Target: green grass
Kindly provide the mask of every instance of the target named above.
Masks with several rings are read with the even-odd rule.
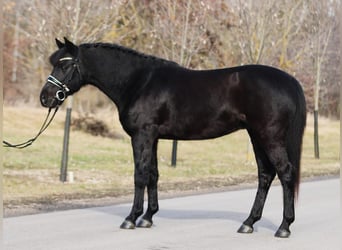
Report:
[[[87,198],[125,195],[133,192],[133,160],[130,140],[122,130],[115,111],[108,109],[96,115],[101,118],[118,133],[124,135],[123,139],[112,139],[94,136],[78,131],[71,131],[68,170],[74,173],[75,183],[60,183],[59,179],[65,112],[60,109],[51,125],[33,145],[25,149],[20,150],[4,148],[4,200],[5,206],[34,202],[52,202],[57,199]],[[202,141],[179,141],[178,148],[178,159],[176,168],[170,167],[172,142],[164,140],[159,141],[158,156],[160,179],[159,188],[164,191],[207,188],[231,185],[243,182],[256,181],[257,170],[252,147],[247,155],[248,137],[245,131],[240,131],[218,139]],[[302,177],[322,175],[339,174],[339,122],[320,118],[320,148],[321,160],[314,159],[313,152],[313,137],[312,118],[310,115],[304,139],[302,163]],[[13,143],[20,142],[33,136],[38,130],[47,112],[45,109],[4,107],[3,135],[5,139]]]

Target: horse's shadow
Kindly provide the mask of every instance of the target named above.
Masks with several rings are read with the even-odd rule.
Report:
[[[204,210],[190,210],[168,209],[162,209],[154,216],[156,222],[159,218],[163,218],[173,220],[197,220],[195,219],[208,220],[213,219],[234,221],[241,223],[248,217],[248,214],[234,211],[226,211]],[[129,207],[125,206],[113,206],[115,207],[98,208],[94,208],[96,211],[118,216],[123,218],[127,215],[129,211]],[[257,232],[260,227],[268,229],[274,232],[278,227],[272,221],[264,217],[260,221],[256,222],[253,229]]]
[[[171,219],[178,220],[184,220],[201,219],[205,220],[212,219],[235,221],[241,223],[248,217],[248,214],[234,211],[225,211],[203,210],[180,210],[164,209],[157,213],[156,217]],[[276,225],[270,220],[266,218],[263,218],[255,224],[254,227],[255,231],[258,231],[258,228],[261,227],[274,231],[277,229],[277,225]]]

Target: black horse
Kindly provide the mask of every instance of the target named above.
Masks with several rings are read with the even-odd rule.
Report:
[[[157,157],[157,149],[158,139],[199,140],[219,137],[241,129],[247,130],[252,142],[258,167],[258,175],[259,183],[255,201],[249,216],[243,223],[238,232],[243,233],[252,233],[254,223],[261,218],[266,197],[272,181],[277,173],[283,188],[283,221],[274,236],[287,238],[290,234],[289,226],[295,220],[294,201],[297,194],[300,180],[300,163],[302,139],[306,121],[306,105],[302,88],[296,79],[284,72],[271,67],[259,65],[251,65],[222,69],[197,71],[184,68],[174,62],[151,56],[114,44],[98,43],[75,45],[65,38],[64,43],[56,39],[58,50],[51,55],[50,60],[53,70],[40,94],[41,104],[45,107],[53,108],[61,104],[66,97],[73,94],[86,84],[94,85],[107,95],[117,106],[122,126],[130,137],[133,149],[135,170],[134,176],[135,194],[131,212],[120,227],[128,230],[137,227],[152,227],[152,217],[158,210],[157,184],[158,180]],[[142,218],[136,222],[143,213],[144,191],[147,186],[148,208]]]

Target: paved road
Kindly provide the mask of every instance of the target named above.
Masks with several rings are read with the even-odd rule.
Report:
[[[8,218],[4,219],[4,245],[6,250],[102,250],[111,249],[136,250],[197,249],[209,250],[230,249],[273,249],[328,250],[341,249],[340,184],[338,179],[328,180],[305,183],[301,184],[300,197],[297,207],[297,219],[291,228],[293,232],[290,239],[278,239],[273,236],[281,220],[282,210],[282,195],[280,186],[272,187],[265,207],[263,219],[255,225],[255,232],[250,235],[238,234],[236,231],[249,212],[255,193],[255,189],[250,189],[161,200],[160,205],[161,210],[155,217],[155,225],[150,229],[120,230],[119,226],[129,211],[131,204],[125,204],[105,207],[73,210],[26,216]]]

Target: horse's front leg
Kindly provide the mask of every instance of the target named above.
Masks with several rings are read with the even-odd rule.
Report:
[[[139,227],[147,228],[151,227],[153,223],[152,218],[153,215],[159,210],[158,199],[158,191],[157,186],[159,175],[158,171],[157,156],[157,141],[158,143],[157,139],[153,145],[152,152],[152,160],[151,164],[149,168],[149,183],[147,184],[148,206],[146,213],[144,215],[137,225]]]
[[[132,142],[134,161],[135,165],[134,178],[135,191],[133,205],[130,214],[126,217],[125,221],[121,224],[120,228],[125,229],[134,229],[136,221],[143,212],[144,196],[144,192],[145,188],[150,182],[150,171],[153,160],[154,153],[153,152],[153,145],[157,143],[152,129],[148,129],[150,130],[145,130],[140,133],[132,138]]]

